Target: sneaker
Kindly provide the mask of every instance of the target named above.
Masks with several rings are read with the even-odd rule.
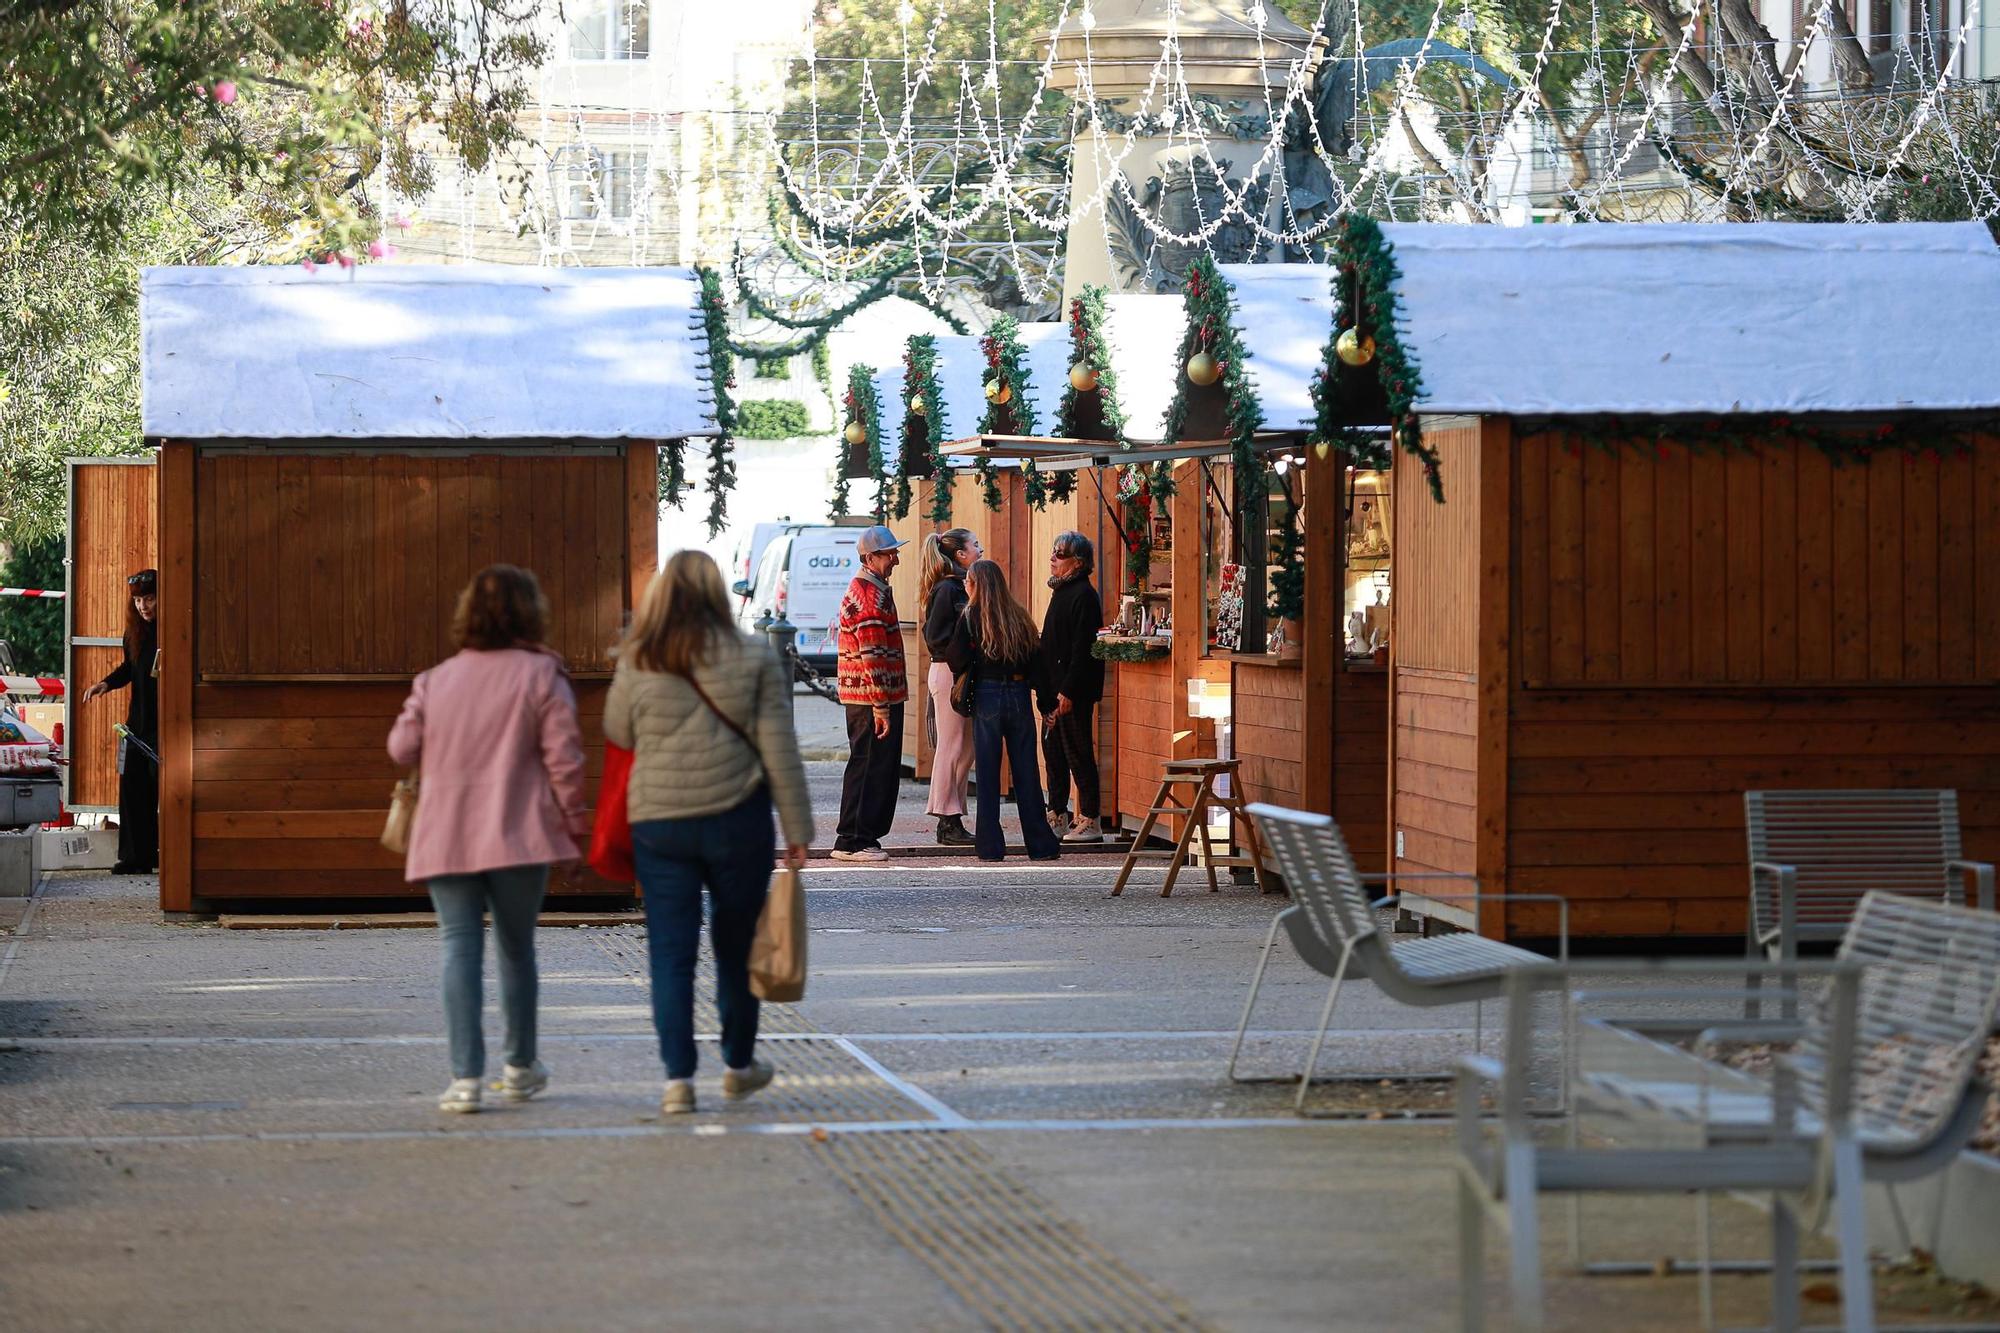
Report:
[[[866,847],[850,850],[835,849],[831,853],[831,858],[836,861],[855,862],[882,862],[890,859],[885,851],[877,847]]]
[[[946,846],[972,846],[976,840],[973,834],[964,828],[961,816],[955,815],[939,816],[936,834],[936,840],[938,844]]]
[[[1092,843],[1102,843],[1103,835],[1097,820],[1079,815],[1069,827],[1061,832],[1061,841],[1069,844]]]
[[[1060,837],[1066,833],[1071,823],[1071,817],[1067,811],[1049,810],[1047,814],[1051,829]]]
[[[441,1112],[452,1113],[477,1113],[481,1110],[482,1082],[480,1078],[455,1078],[439,1100],[438,1107]]]
[[[693,1113],[696,1108],[694,1086],[692,1080],[671,1079],[666,1082],[661,1104],[662,1113],[670,1115]]]
[[[753,1058],[750,1067],[741,1070],[727,1069],[724,1074],[723,1087],[725,1096],[733,1100],[739,1100],[748,1097],[771,1083],[775,1073],[774,1067],[767,1062]]]
[[[518,1102],[528,1100],[545,1090],[548,1085],[550,1070],[537,1059],[530,1067],[508,1065],[504,1067],[501,1089],[503,1094],[508,1100]]]

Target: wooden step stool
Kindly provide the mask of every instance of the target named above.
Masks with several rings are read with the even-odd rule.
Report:
[[[1140,859],[1171,858],[1161,897],[1170,896],[1179,873],[1189,859],[1192,843],[1198,833],[1201,843],[1200,862],[1206,870],[1210,892],[1218,892],[1215,866],[1252,867],[1260,887],[1266,887],[1259,835],[1236,794],[1238,761],[1234,759],[1167,760],[1157,793],[1125,859],[1111,893],[1119,896]],[[1149,849],[1146,845],[1149,834],[1163,815],[1183,816],[1181,831],[1172,849]],[[1217,805],[1229,811],[1228,853],[1217,855],[1208,827],[1207,811]],[[1215,790],[1218,778],[1230,778],[1230,795],[1220,795]],[[1175,798],[1191,790],[1191,795],[1185,803]]]

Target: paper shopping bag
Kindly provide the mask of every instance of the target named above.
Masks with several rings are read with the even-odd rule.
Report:
[[[749,962],[750,987],[761,1000],[790,1004],[804,998],[807,963],[807,922],[802,875],[790,869],[781,869],[774,876],[752,945]]]

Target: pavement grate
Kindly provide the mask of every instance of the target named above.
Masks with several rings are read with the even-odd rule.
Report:
[[[642,986],[650,986],[650,969],[644,930],[620,927],[593,932],[595,942],[627,978]],[[705,935],[698,959],[695,986],[695,1026],[697,1034],[712,1036],[720,1033],[720,1021],[713,1000],[715,982],[713,958]],[[759,1019],[760,1032],[811,1035],[817,1032],[799,1013],[795,1006],[767,1003],[762,1004]]]
[[[895,1135],[835,1135],[816,1148],[833,1170],[901,1244],[936,1274],[988,1327],[998,1330],[1198,1330],[1208,1328],[1188,1306],[1122,1263],[1032,1190],[1010,1177],[968,1136],[914,1131]]]

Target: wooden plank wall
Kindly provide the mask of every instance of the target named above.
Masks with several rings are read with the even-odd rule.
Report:
[[[1473,873],[1477,824],[1479,489],[1479,426],[1474,422],[1446,427],[1426,426],[1425,439],[1439,454],[1449,493],[1445,504],[1432,501],[1420,467],[1398,450],[1392,484],[1399,501],[1394,512],[1390,700],[1392,711],[1389,829],[1402,832],[1404,845],[1395,870]]]
[[[149,458],[141,461],[80,463],[72,469],[73,482],[68,583],[72,636],[122,638],[130,592],[125,580],[132,572],[158,566],[156,470]],[[116,809],[118,799],[115,726],[127,715],[130,694],[122,691],[79,708],[73,698],[120,666],[123,648],[85,646],[72,649],[65,743],[69,758],[67,803],[73,808]]]
[[[1601,935],[1740,934],[1747,888],[1741,792],[1756,787],[1957,787],[1968,854],[1992,861],[2000,853],[2000,627],[2000,441],[1982,440],[1973,456],[1938,460],[1895,454],[1837,468],[1812,449],[1725,457],[1668,451],[1572,455],[1559,437],[1536,435],[1519,448],[1518,669],[1525,682],[1513,692],[1508,797],[1510,888],[1569,897],[1573,931]],[[1512,928],[1532,934],[1547,924],[1525,911]]]
[[[1134,830],[1143,822],[1156,792],[1165,761],[1173,756],[1173,691],[1180,690],[1185,707],[1185,682],[1174,679],[1170,662],[1164,661],[1108,664],[1107,693],[1116,697],[1116,786],[1105,790],[1116,794],[1115,810],[1123,825]]]
[[[1388,870],[1389,674],[1383,670],[1341,672],[1337,677],[1333,716],[1333,779],[1334,813],[1360,869],[1372,873]]]
[[[1304,674],[1299,660],[1280,661],[1274,657],[1268,664],[1239,660],[1233,663],[1231,695],[1233,748],[1240,765],[1244,799],[1294,808],[1302,807],[1306,739],[1303,727],[1304,703]]]
[[[410,675],[449,655],[449,625],[459,592],[475,571],[495,561],[519,564],[536,572],[551,607],[550,639],[574,671],[606,671],[625,614],[626,461],[615,455],[430,457],[395,455],[285,455],[204,454],[197,469],[200,652],[203,676]]]

